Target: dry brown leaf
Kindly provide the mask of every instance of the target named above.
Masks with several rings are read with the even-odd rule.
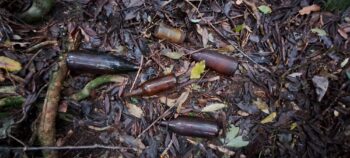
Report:
[[[175,104],[177,99],[174,99],[168,98],[164,96],[163,96],[159,98],[160,102],[170,107],[173,107]]]
[[[311,13],[311,12],[315,12],[320,10],[320,6],[315,4],[312,4],[314,5],[303,7],[300,11],[299,9],[299,14],[302,15],[307,15]]]
[[[143,113],[142,109],[134,104],[128,103],[126,105],[129,113],[134,116],[138,118],[139,118],[143,117]]]
[[[182,105],[184,104],[187,99],[189,95],[189,93],[190,92],[186,91],[184,92],[183,92],[177,100],[175,104],[176,106],[177,104],[177,111],[176,109],[177,113],[180,113]]]
[[[340,28],[337,30],[340,35],[345,39],[348,39],[348,34],[341,28]]]

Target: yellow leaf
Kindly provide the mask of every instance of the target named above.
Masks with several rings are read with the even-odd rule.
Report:
[[[272,113],[266,117],[262,120],[261,121],[260,123],[264,124],[267,123],[274,122],[272,121],[276,118],[277,114],[278,113],[274,112]]]
[[[295,122],[291,124],[290,129],[291,130],[295,129],[297,126],[297,122],[296,124]]]
[[[20,63],[10,58],[4,56],[0,56],[0,68],[2,68],[8,71],[12,72],[21,70],[21,68],[22,68]]]
[[[253,101],[253,104],[257,106],[257,108],[264,112],[264,113],[269,114],[269,112],[268,105],[265,103],[267,102],[265,102],[259,98],[258,97],[256,101]]]
[[[205,61],[203,60],[199,62],[195,64],[196,65],[192,68],[191,73],[190,79],[198,79],[200,78],[202,73],[204,72],[205,68]]]

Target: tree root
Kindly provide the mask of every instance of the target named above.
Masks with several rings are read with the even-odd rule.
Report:
[[[78,101],[82,100],[86,98],[90,95],[91,90],[92,90],[103,84],[110,82],[114,82],[118,84],[120,84],[127,80],[126,79],[126,78],[122,76],[118,75],[106,75],[98,77],[97,78],[93,80],[86,84],[86,86],[79,92],[72,95],[71,98],[72,99],[76,101]]]
[[[38,136],[42,146],[55,146],[56,141],[55,138],[55,132],[56,134],[55,126],[55,122],[58,108],[58,104],[60,99],[60,92],[62,87],[62,83],[67,73],[66,57],[65,54],[61,60],[57,65],[56,69],[52,74],[48,88],[48,89],[42,110],[42,113],[40,119],[38,130]],[[51,151],[45,150],[44,152],[43,150],[44,157],[47,157],[54,158],[58,157],[57,152],[58,151]]]

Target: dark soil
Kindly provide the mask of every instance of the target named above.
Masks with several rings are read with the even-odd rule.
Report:
[[[52,10],[40,22],[28,24],[18,18],[18,12],[26,7],[12,6],[5,0],[0,2],[0,55],[16,60],[22,64],[22,69],[17,72],[8,72],[4,69],[0,69],[0,88],[6,86],[16,86],[16,95],[26,98],[23,104],[4,108],[0,107],[0,157],[43,157],[40,150],[31,151],[15,150],[8,147],[41,147],[37,137],[37,127],[51,74],[63,54],[65,45],[70,39],[79,44],[79,50],[87,50],[94,53],[106,53],[122,56],[136,65],[142,65],[138,75],[136,71],[120,74],[128,78],[127,84],[105,84],[94,89],[86,99],[79,101],[71,101],[70,96],[79,91],[90,81],[103,74],[84,73],[70,70],[64,80],[56,123],[56,147],[73,146],[70,150],[58,150],[59,157],[263,157],[348,157],[350,153],[350,80],[350,8],[342,10],[330,9],[322,1],[306,0],[294,0],[276,1],[272,0],[244,2],[227,0],[218,1],[214,0],[171,0],[167,1],[155,0],[57,0]],[[215,138],[198,138],[182,136],[173,132],[166,127],[159,126],[157,120],[170,120],[182,115],[193,116],[215,120],[223,127],[219,136]],[[207,67],[199,80],[190,80],[191,70],[195,63],[190,54],[205,50],[217,51],[233,57],[239,65],[233,75],[222,75]],[[170,72],[175,73],[179,80],[179,86],[151,97],[122,97],[122,92],[129,92],[134,82],[136,87],[147,80],[164,75]],[[153,34],[154,28],[162,22],[186,32],[186,38],[183,43],[177,44],[156,38]],[[246,146],[236,148],[225,145],[221,139],[225,138],[231,125],[239,127],[239,135],[250,143]],[[189,92],[189,96],[183,100],[182,108],[169,108],[161,99],[175,100],[185,92]],[[212,112],[201,112],[201,109],[213,103],[222,103],[228,106]],[[77,149],[81,147],[95,144],[114,147],[126,147],[122,149]],[[313,4],[321,6],[321,10],[302,15],[298,11]],[[136,117],[129,109],[130,103],[142,109],[142,116]],[[163,52],[185,53],[180,59],[169,59]],[[28,52],[28,49],[42,42],[56,40],[58,44],[47,44]],[[273,11],[266,15],[257,8],[262,5],[269,6]],[[274,112],[278,115],[269,122],[265,123],[261,121]],[[11,95],[0,93],[0,98],[5,98]],[[75,36],[77,31],[81,34],[81,38]],[[326,35],[317,34],[321,31],[325,31]],[[263,112],[262,105],[267,105]]]

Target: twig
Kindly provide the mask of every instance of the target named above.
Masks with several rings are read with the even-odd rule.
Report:
[[[43,146],[51,146],[55,145],[56,142],[55,137],[56,130],[55,129],[55,124],[58,107],[58,103],[60,99],[60,92],[62,87],[62,83],[66,75],[67,71],[66,59],[66,55],[63,55],[63,56],[57,65],[56,69],[52,74],[43,106],[39,124],[38,132],[38,136],[40,141]],[[51,152],[45,151],[44,152],[44,157],[56,158],[57,157],[57,153],[52,151]]]
[[[229,44],[231,45],[240,53],[252,62],[257,65],[262,69],[269,73],[272,73],[269,69],[261,65],[254,60],[245,53],[237,46],[231,41],[229,40],[218,30],[217,29],[213,24],[208,21],[205,22],[217,33],[217,34]]]
[[[27,53],[31,52],[35,50],[43,47],[49,45],[57,45],[57,41],[56,40],[54,41],[45,41],[35,45],[25,50],[24,52]]]
[[[106,145],[94,144],[96,145],[80,146],[62,146],[58,147],[54,146],[50,146],[32,147],[0,147],[0,150],[16,150],[29,151],[46,150],[72,150],[89,149],[102,149],[119,150],[126,150],[130,149],[135,150],[135,148],[126,147],[112,146],[104,146]]]
[[[165,157],[165,153],[166,155],[168,150],[169,150],[173,143],[173,139],[171,139],[171,140],[164,151],[161,153],[160,157]]]
[[[155,124],[161,119],[166,116],[167,113],[173,109],[173,108],[178,106],[178,102],[176,106],[176,104],[168,109],[154,121],[145,129],[136,137],[139,138],[147,131]]]
[[[138,77],[142,69],[144,57],[142,54],[141,59],[140,63],[141,61],[139,69],[134,80],[132,85],[130,89],[130,93],[132,91],[134,87]]]

